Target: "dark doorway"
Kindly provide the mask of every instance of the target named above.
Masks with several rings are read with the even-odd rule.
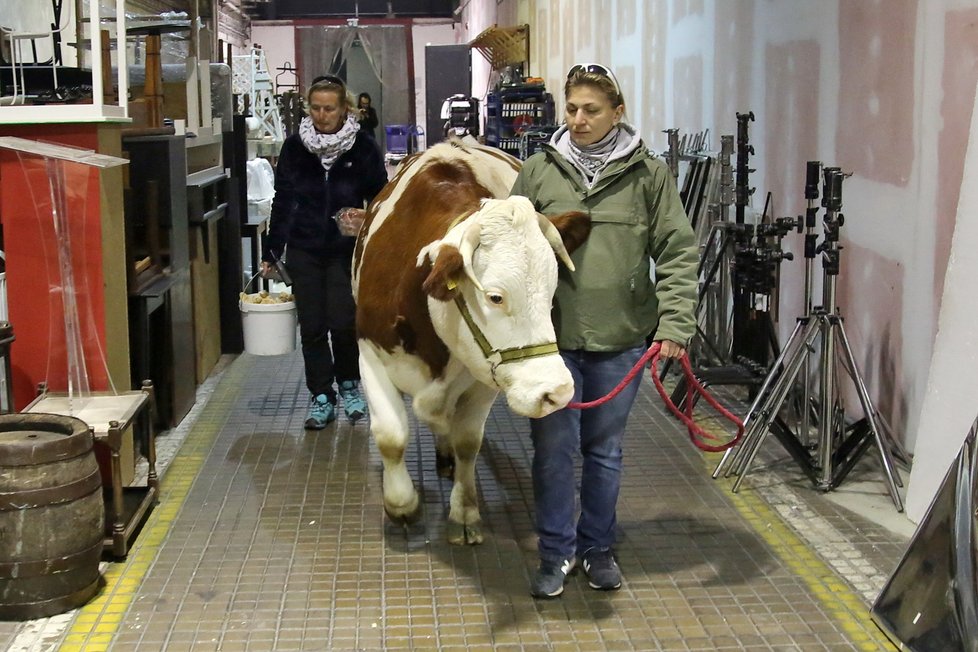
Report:
[[[426,133],[427,147],[444,140],[444,121],[440,116],[442,103],[448,98],[455,94],[471,95],[471,48],[466,45],[444,45],[440,46],[425,46],[425,69]]]

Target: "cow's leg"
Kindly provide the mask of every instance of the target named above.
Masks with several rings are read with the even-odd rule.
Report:
[[[455,456],[448,436],[442,435],[435,433],[435,438],[436,472],[439,477],[451,480],[454,479],[455,463]]]
[[[455,456],[454,484],[451,495],[447,529],[449,542],[458,545],[482,544],[483,536],[478,493],[475,478],[475,464],[482,442],[486,419],[497,394],[496,390],[477,382],[460,397],[451,424],[451,439]]]
[[[407,469],[404,457],[410,431],[408,417],[401,394],[390,379],[372,345],[361,340],[359,344],[361,380],[367,399],[370,417],[370,429],[383,460],[383,491],[385,512],[394,523],[409,524],[417,521],[421,514],[419,497]]]
[[[435,437],[436,471],[439,478],[454,479],[455,458],[452,442],[452,421],[456,404],[459,399],[459,391],[473,382],[464,367],[458,361],[451,361],[442,378],[429,384],[415,395],[413,403],[414,412],[431,430]]]

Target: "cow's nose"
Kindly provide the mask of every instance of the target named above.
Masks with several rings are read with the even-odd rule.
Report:
[[[541,399],[541,406],[543,411],[548,414],[560,409],[564,408],[573,396],[573,383],[563,384],[544,394]]]

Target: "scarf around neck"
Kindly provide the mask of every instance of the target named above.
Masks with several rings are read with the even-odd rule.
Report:
[[[571,138],[569,128],[564,124],[552,135],[550,143],[561,156],[569,162],[579,171],[586,186],[593,187],[604,168],[612,161],[624,157],[640,145],[641,141],[637,131],[629,124],[623,121],[610,130],[606,136],[596,143],[582,147],[575,144]]]
[[[569,152],[574,162],[589,179],[594,177],[597,171],[605,165],[611,154],[615,151],[619,132],[619,128],[615,126],[600,140],[590,145],[578,146],[573,140],[569,139]]]
[[[307,116],[302,118],[299,127],[299,133],[302,144],[311,153],[319,156],[321,164],[328,175],[332,166],[340,156],[352,147],[360,127],[352,113],[348,113],[343,125],[336,133],[326,134],[317,132],[311,118]]]

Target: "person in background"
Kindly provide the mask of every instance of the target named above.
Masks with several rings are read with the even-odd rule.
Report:
[[[358,118],[361,130],[367,133],[372,137],[376,138],[374,129],[379,125],[379,120],[376,111],[371,105],[372,99],[368,93],[364,92],[359,94],[357,102],[357,106]]]
[[[607,396],[643,356],[646,336],[652,331],[664,357],[681,357],[695,330],[697,246],[668,166],[649,155],[635,127],[625,121],[623,94],[611,70],[599,64],[582,64],[571,67],[565,83],[565,123],[547,143],[524,163],[511,193],[528,197],[541,214],[578,210],[591,214],[592,228],[589,238],[572,256],[576,272],[562,268],[554,299],[553,316],[560,353],[575,380],[574,402],[588,402]],[[540,564],[529,589],[535,598],[559,597],[569,574],[580,562],[591,589],[617,590],[622,582],[613,547],[616,542],[616,510],[623,464],[622,445],[626,423],[640,384],[640,373],[620,394],[600,406],[583,410],[566,408],[530,422],[534,451],[532,471]],[[582,455],[579,496],[575,478],[576,455]],[[655,281],[650,278],[650,257],[655,262]]]
[[[269,232],[265,240],[261,266],[263,276],[271,275],[274,263],[285,255],[295,297],[306,381],[312,400],[305,428],[320,430],[336,419],[337,387],[347,417],[353,422],[365,416],[366,404],[359,391],[359,362],[355,331],[355,309],[351,285],[352,256],[356,237],[342,235],[334,218],[343,209],[353,208],[361,211],[388,181],[383,157],[376,142],[360,130],[351,98],[343,81],[333,75],[316,79],[306,94],[308,115],[302,119],[297,132],[284,141],[277,163]]]

